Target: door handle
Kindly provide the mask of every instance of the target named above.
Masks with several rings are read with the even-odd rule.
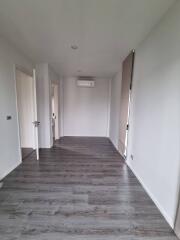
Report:
[[[41,124],[40,123],[39,121],[33,121],[35,122],[31,122],[33,123],[35,127],[37,127]]]

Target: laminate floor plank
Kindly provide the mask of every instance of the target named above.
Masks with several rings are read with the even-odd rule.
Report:
[[[40,160],[36,162],[35,153],[28,156],[21,165],[8,175],[4,180],[4,184],[0,191],[0,239],[5,240],[177,240],[172,230],[129,168],[107,138],[65,137],[57,141],[52,149],[44,149],[40,151]]]

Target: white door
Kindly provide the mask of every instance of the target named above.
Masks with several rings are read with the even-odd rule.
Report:
[[[34,68],[33,70],[33,86],[34,102],[34,123],[33,121],[34,127],[34,133],[35,141],[36,157],[38,161],[39,159],[39,144],[38,129],[40,122],[38,121],[37,106],[37,99],[36,84],[36,72]]]
[[[58,93],[59,87],[58,89],[58,84],[54,84],[54,105],[55,121],[55,140],[59,139],[59,97]]]
[[[17,108],[19,128],[20,145],[21,149],[29,149],[29,151],[33,151],[34,148],[35,150],[34,128],[33,124],[32,123],[34,120],[34,104],[33,83],[33,75],[30,75],[30,73],[26,73],[19,69],[16,69],[16,82],[17,102]]]

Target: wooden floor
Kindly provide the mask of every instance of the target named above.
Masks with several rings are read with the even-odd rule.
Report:
[[[31,154],[32,154],[34,150],[31,148],[21,148],[22,154],[22,158],[23,160]]]
[[[104,138],[76,138],[66,137],[58,141],[53,149],[49,150],[42,150],[40,154],[40,160],[38,163],[32,153],[24,162],[5,179],[3,188],[0,191],[0,239],[5,240],[93,240],[173,240],[177,239],[164,219],[133,174],[124,163],[122,159],[112,146],[108,139]]]

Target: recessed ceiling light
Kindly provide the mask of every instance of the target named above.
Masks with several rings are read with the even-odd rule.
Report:
[[[78,46],[76,45],[71,45],[71,49],[76,50],[78,49]]]

